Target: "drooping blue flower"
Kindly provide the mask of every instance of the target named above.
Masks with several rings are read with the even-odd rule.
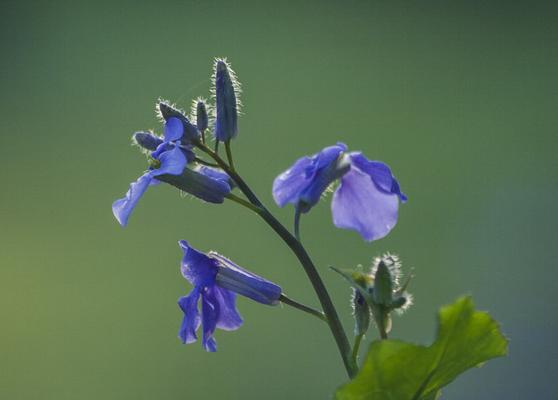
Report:
[[[281,293],[280,287],[240,267],[226,258],[214,252],[205,254],[191,247],[186,241],[182,240],[179,244],[184,253],[181,264],[181,271],[183,275],[194,287],[188,295],[180,298],[178,304],[185,315],[179,330],[179,338],[186,344],[195,342],[197,338],[196,332],[202,324],[202,343],[206,351],[212,352],[216,351],[216,343],[213,337],[214,331],[218,328],[224,330],[236,330],[241,326],[243,321],[236,308],[236,294],[242,295],[263,304],[270,305],[278,304]],[[201,313],[197,307],[201,298]]]
[[[311,157],[302,157],[291,167],[276,178],[273,185],[273,195],[277,204],[282,207],[289,203],[298,208],[300,212],[306,213],[317,203],[324,192],[333,182],[340,179],[340,185],[334,192],[331,206],[334,225],[340,228],[355,230],[367,241],[377,240],[387,235],[397,222],[399,200],[404,202],[408,199],[401,191],[398,182],[387,165],[378,161],[370,161],[359,152],[347,152],[347,147],[342,142],[324,149]]]
[[[215,109],[215,138],[219,141],[225,142],[235,137],[238,129],[237,124],[239,103],[237,98],[239,89],[239,86],[234,73],[227,62],[222,59],[217,59],[215,63],[214,79]]]
[[[164,182],[168,183],[202,200],[213,203],[222,203],[226,195],[231,191],[232,187],[229,176],[223,172],[204,167],[193,169],[187,168],[187,164],[193,161],[195,157],[190,145],[183,144],[184,130],[184,125],[177,117],[171,117],[164,123],[164,135],[162,139],[150,133],[139,132],[134,135],[134,139],[138,145],[152,151],[151,156],[154,164],[137,181],[132,183],[124,198],[115,201],[112,206],[113,214],[122,226],[126,226],[130,215],[141,197],[149,186]]]

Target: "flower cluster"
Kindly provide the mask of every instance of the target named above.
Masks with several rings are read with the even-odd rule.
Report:
[[[183,113],[175,109],[165,102],[160,102],[158,106],[164,119],[163,130],[163,138],[148,132],[136,132],[132,138],[137,145],[148,151],[151,162],[149,169],[136,182],[132,183],[125,197],[113,202],[113,213],[122,226],[126,226],[131,213],[139,200],[149,186],[160,183],[162,181],[170,184],[202,200],[212,203],[222,203],[226,195],[231,191],[232,183],[228,175],[221,171],[197,163],[193,145],[200,138],[200,131],[197,126],[192,125]]]
[[[231,142],[238,134],[239,93],[240,87],[229,64],[224,59],[217,59],[214,65],[212,94],[214,105],[201,98],[194,100],[190,116],[165,100],[157,102],[157,111],[163,125],[161,136],[149,131],[135,132],[133,141],[149,159],[148,169],[130,186],[126,195],[113,203],[112,211],[119,224],[125,227],[139,200],[150,186],[166,183],[203,201],[216,204],[223,203],[225,199],[233,200],[257,212],[279,233],[307,265],[310,261],[303,248],[291,245],[298,237],[298,222],[293,237],[268,211],[255,196],[236,172],[232,163]],[[333,221],[336,227],[355,230],[367,241],[377,240],[387,235],[397,222],[399,201],[407,201],[388,165],[378,161],[370,161],[359,152],[349,152],[345,144],[339,143],[325,148],[311,157],[302,157],[274,180],[272,191],[274,199],[279,206],[294,204],[296,222],[301,214],[308,213],[332,184],[339,182],[332,199]],[[216,351],[216,342],[213,336],[216,329],[237,330],[243,321],[236,307],[236,294],[265,305],[277,305],[280,301],[314,315],[334,326],[335,319],[330,319],[333,310],[328,302],[322,302],[325,311],[318,311],[287,298],[279,286],[243,268],[216,252],[202,253],[182,239],[179,244],[183,252],[181,267],[182,276],[194,287],[189,294],[179,299],[178,304],[184,315],[178,336],[184,344],[197,341],[197,330],[202,326],[202,345],[208,352]],[[364,334],[370,322],[370,312],[377,321],[376,308],[388,313],[394,309],[402,309],[410,303],[410,298],[399,285],[398,259],[383,257],[368,275],[364,274],[352,282],[356,290],[353,300],[358,334]],[[219,142],[225,143],[228,163],[219,156],[218,147]],[[208,148],[206,140],[207,131],[215,141],[215,151]],[[245,198],[232,193],[238,187]],[[317,272],[309,275],[314,279],[320,279]],[[342,326],[335,326],[331,330],[342,331]],[[204,155],[209,155],[213,160],[204,160]]]
[[[233,71],[225,60],[217,59],[214,68],[214,87],[215,107],[200,98],[196,100],[190,118],[182,111],[165,101],[157,102],[157,111],[163,123],[163,135],[159,136],[147,131],[136,132],[133,136],[133,142],[146,153],[150,162],[148,170],[132,183],[125,197],[114,201],[112,208],[114,216],[122,226],[126,226],[129,218],[136,205],[148,187],[164,182],[209,203],[221,203],[235,186],[233,180],[223,170],[209,167],[200,163],[195,152],[196,148],[205,142],[205,131],[211,128],[216,141],[228,142],[237,135],[238,92],[239,88]],[[218,253],[212,252],[205,254],[193,248],[184,240],[178,243],[184,252],[181,265],[182,274],[194,287],[190,294],[179,299],[178,304],[185,315],[179,331],[179,336],[183,343],[193,343],[197,338],[196,332],[201,324],[203,332],[202,344],[205,349],[212,352],[216,350],[216,343],[213,334],[216,329],[235,330],[241,326],[242,320],[236,308],[236,293],[268,306],[278,304],[281,293],[280,287],[242,268]],[[215,110],[214,124],[210,124],[208,109]],[[201,301],[201,313],[197,307]]]

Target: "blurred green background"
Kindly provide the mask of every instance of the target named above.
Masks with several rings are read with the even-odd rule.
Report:
[[[243,83],[244,112],[234,149],[239,170],[285,223],[291,224],[292,210],[273,207],[270,191],[272,179],[297,158],[340,140],[391,166],[411,200],[401,207],[399,223],[388,238],[367,245],[355,233],[333,228],[327,199],[302,222],[304,238],[351,332],[347,286],[326,267],[364,265],[381,252],[395,251],[417,275],[411,285],[417,303],[403,318],[396,318],[392,336],[425,344],[433,340],[436,309],[463,294],[473,294],[477,307],[490,311],[511,339],[509,355],[465,374],[443,392],[446,399],[554,399],[558,393],[556,283],[558,168],[557,146],[558,54],[557,8],[550,2],[468,1],[383,2],[377,1],[253,2],[229,1],[106,2],[6,1],[0,2],[0,154],[3,165],[0,203],[0,399],[326,399],[346,377],[329,331],[316,321],[292,309],[266,307],[240,298],[239,307],[246,323],[237,333],[217,332],[218,354],[206,354],[199,344],[183,346],[176,337],[181,315],[175,301],[191,289],[180,275],[178,239],[186,239],[202,250],[214,249],[279,284],[294,298],[317,305],[307,279],[289,250],[260,220],[235,204],[215,206],[182,197],[168,185],[150,189],[124,230],[111,215],[111,205],[146,168],[145,159],[129,143],[135,129],[161,129],[152,111],[159,95],[187,108],[194,97],[208,94],[213,57],[228,56]]]

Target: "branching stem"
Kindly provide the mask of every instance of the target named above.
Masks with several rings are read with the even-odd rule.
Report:
[[[232,154],[231,147],[231,143],[230,139],[225,142],[225,146],[228,162],[229,165],[231,170],[234,171],[235,171]]]
[[[314,316],[327,323],[327,319],[324,313],[321,311],[316,310],[312,308],[289,298],[285,294],[281,294],[281,296],[279,299],[281,302],[294,308],[298,309]]]
[[[217,164],[206,161],[198,157],[195,157],[194,160],[196,162],[203,165],[211,167],[219,167],[219,165]]]
[[[294,224],[294,234],[296,238],[299,242],[301,241],[300,234],[300,222],[301,212],[299,207],[296,207],[295,209]]]
[[[230,193],[225,196],[226,198],[244,206],[245,207],[257,213],[261,211],[259,208],[248,201],[242,198],[231,193]]]
[[[305,271],[314,289],[321,304],[327,322],[334,337],[345,367],[349,377],[352,378],[357,374],[357,368],[352,359],[351,355],[351,347],[334,305],[324,284],[314,264],[305,249],[297,238],[274,217],[265,207],[251,189],[235,170],[234,170],[215,152],[200,142],[194,144],[202,151],[214,159],[217,164],[233,179],[239,188],[254,207],[247,207],[255,212],[275,231],[295,254]],[[241,202],[237,198],[232,201]]]

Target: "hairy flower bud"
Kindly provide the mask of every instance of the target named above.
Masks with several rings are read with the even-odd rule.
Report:
[[[353,288],[353,295],[352,302],[355,320],[355,335],[364,334],[368,328],[372,316],[381,336],[384,340],[391,329],[392,323],[391,315],[392,311],[401,314],[412,305],[412,296],[406,290],[410,280],[409,275],[402,284],[400,280],[401,276],[401,264],[397,256],[388,253],[380,257],[375,258],[370,273],[362,273],[359,268],[355,270],[338,269],[334,267],[330,267],[345,278]]]
[[[199,99],[197,102],[196,107],[196,121],[197,129],[201,132],[205,131],[207,129],[208,125],[208,117],[207,108],[205,103],[203,100]]]
[[[385,307],[390,307],[393,299],[393,286],[392,277],[387,266],[382,259],[379,263],[375,273],[374,284],[374,288],[373,297],[374,301],[377,305],[381,305]]]
[[[166,122],[173,118],[177,118],[182,123],[183,127],[183,135],[181,140],[184,144],[188,144],[195,141],[199,138],[200,134],[196,126],[193,125],[188,119],[183,112],[170,105],[170,104],[164,101],[159,101],[158,106],[161,116]]]
[[[215,128],[215,136],[216,140],[224,142],[233,139],[236,135],[238,130],[237,125],[239,103],[237,98],[239,87],[234,74],[226,60],[222,59],[217,59],[215,63],[214,80],[214,88],[216,113]]]
[[[407,300],[406,298],[402,296],[395,299],[394,300],[391,305],[394,309],[402,308],[406,304]]]
[[[353,289],[353,296],[352,301],[353,311],[353,315],[355,319],[355,325],[354,332],[355,336],[367,334],[366,333],[369,328],[370,324],[370,308],[363,295],[357,289]]]
[[[133,134],[133,139],[136,144],[143,148],[151,151],[155,151],[160,144],[164,142],[162,139],[148,132],[137,132]]]

